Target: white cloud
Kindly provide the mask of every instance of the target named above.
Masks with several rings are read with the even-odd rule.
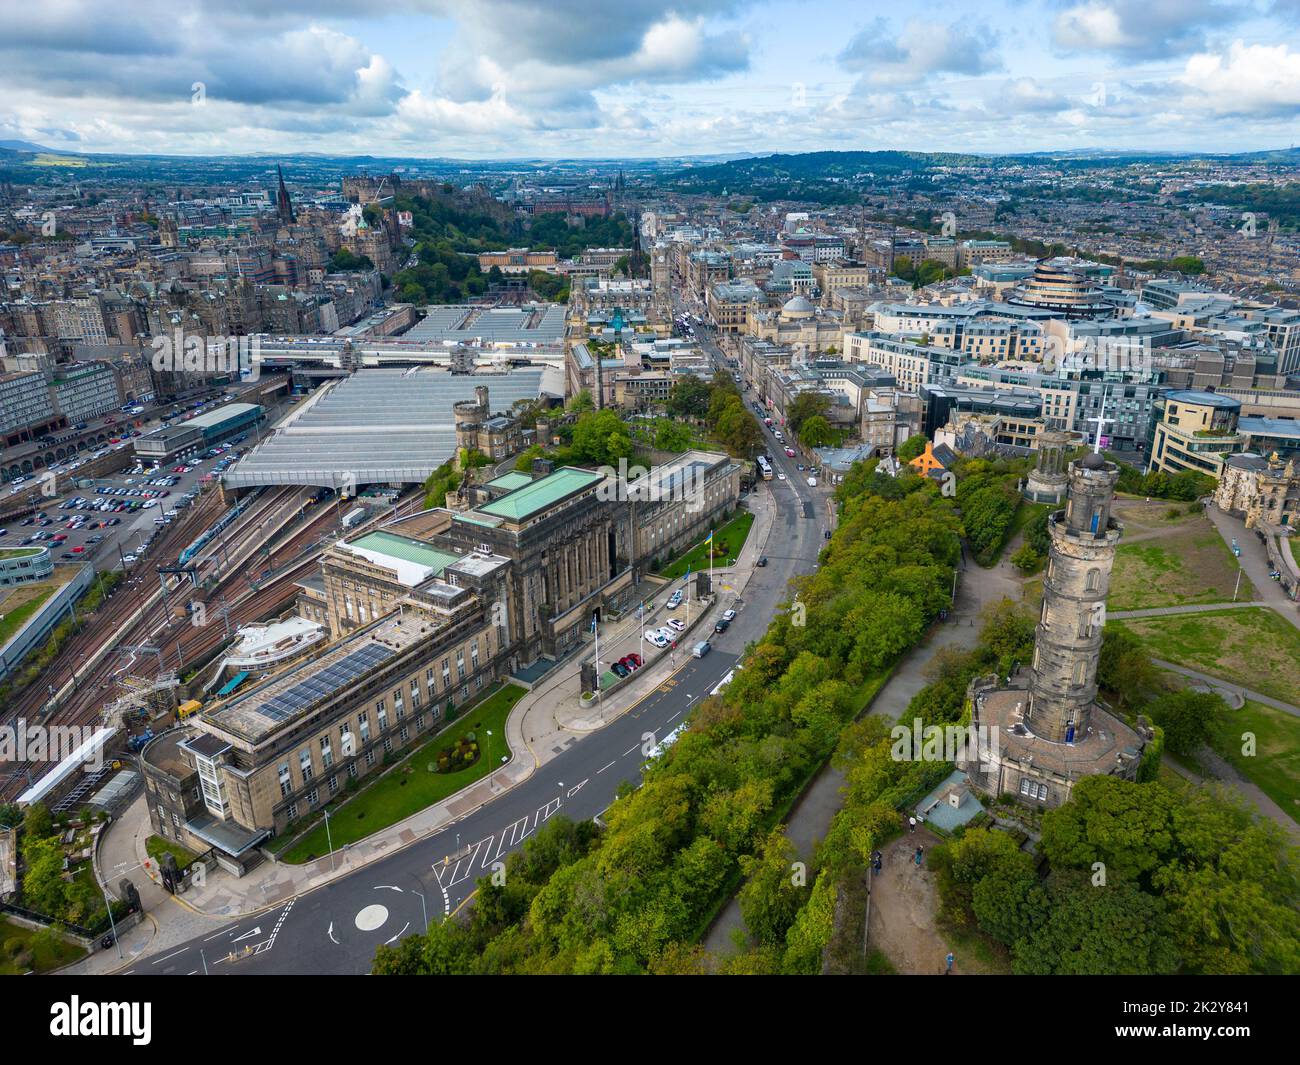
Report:
[[[1220,116],[1254,116],[1273,117],[1300,116],[1300,51],[1294,51],[1286,44],[1252,45],[1236,40],[1225,54],[1198,54],[1189,58],[1182,73],[1174,82],[1186,89],[1188,106]]]

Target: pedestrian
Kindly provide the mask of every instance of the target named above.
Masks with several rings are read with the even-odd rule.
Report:
[[[950,951],[946,956],[946,962],[945,975],[949,974],[952,970],[955,958],[953,953]]]
[[[914,862],[919,868],[922,864],[923,856],[923,847],[919,846],[916,849],[914,856]]]
[[[916,828],[916,820],[915,816],[909,816],[909,831],[914,833]]]

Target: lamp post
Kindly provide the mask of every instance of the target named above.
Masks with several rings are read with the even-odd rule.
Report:
[[[111,904],[106,888],[101,886],[101,890],[105,901],[110,923],[110,927],[115,945],[120,959],[124,957],[116,929],[115,920],[112,913]]]

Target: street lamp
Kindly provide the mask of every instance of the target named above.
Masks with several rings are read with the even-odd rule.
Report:
[[[332,837],[329,825],[329,816],[328,807],[327,805],[322,808],[327,836],[327,843],[329,847],[329,854],[331,866],[331,872],[335,870],[335,865],[333,856]]]

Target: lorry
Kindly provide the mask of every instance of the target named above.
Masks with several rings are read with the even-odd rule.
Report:
[[[342,520],[343,529],[349,529],[354,527],[366,519],[366,510],[362,507],[357,507],[347,513]]]

